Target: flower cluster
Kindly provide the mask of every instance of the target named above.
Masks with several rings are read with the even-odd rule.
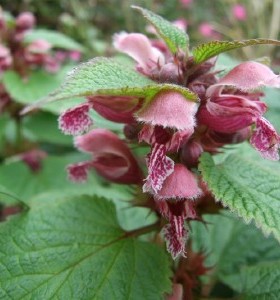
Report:
[[[52,44],[43,38],[37,39],[30,41],[25,38],[27,33],[35,27],[36,21],[35,16],[29,12],[24,12],[18,15],[15,19],[10,16],[9,17],[0,11],[0,76],[7,70],[15,70],[22,78],[27,78],[30,72],[37,68],[42,68],[51,73],[55,73],[59,70],[61,65],[66,59],[79,60],[80,56],[80,52],[74,51],[54,51]],[[3,110],[7,103],[11,101],[11,100],[3,85],[0,82],[0,112]]]
[[[147,173],[143,186],[143,192],[153,199],[154,207],[166,220],[163,231],[168,250],[174,258],[185,254],[185,245],[188,235],[187,220],[198,218],[195,207],[198,199],[202,197],[205,186],[201,183],[197,169],[199,156],[205,151],[215,154],[225,145],[237,143],[248,140],[265,159],[279,160],[280,137],[270,123],[263,116],[267,108],[266,104],[261,100],[264,94],[259,89],[264,86],[280,88],[280,78],[265,65],[252,61],[241,63],[222,77],[214,70],[215,58],[199,64],[194,64],[193,57],[189,57],[180,51],[173,55],[163,41],[149,39],[143,34],[122,32],[114,36],[114,48],[130,56],[135,62],[135,69],[140,73],[158,83],[171,83],[174,88],[160,90],[151,100],[129,96],[90,96],[84,104],[66,111],[59,117],[59,126],[67,134],[78,135],[90,129],[93,123],[89,115],[89,110],[93,109],[108,120],[125,124],[124,131],[126,142],[106,129],[93,129],[84,135],[75,138],[75,144],[78,149],[92,154],[92,160],[68,166],[69,177],[75,181],[85,181],[89,168],[95,168],[100,175],[113,182],[131,184],[142,184],[144,176],[127,143],[137,143],[149,145],[150,150],[146,158]],[[185,95],[177,86],[188,89],[189,94]]]

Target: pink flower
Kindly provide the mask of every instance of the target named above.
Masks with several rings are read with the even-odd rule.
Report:
[[[260,153],[264,158],[272,160],[279,160],[280,137],[277,133],[276,131],[269,121],[264,118],[259,118],[256,122],[256,128],[251,138],[250,142]]]
[[[171,254],[174,259],[180,255],[185,255],[185,245],[187,238],[187,234],[188,232],[184,223],[184,220],[188,218],[195,218],[196,214],[190,201],[200,196],[202,192],[198,186],[196,176],[182,164],[176,164],[173,168],[173,172],[165,178],[160,189],[154,196],[161,214],[167,218],[170,223],[163,227],[163,232],[167,245],[167,249]]]
[[[198,29],[201,35],[205,37],[213,37],[214,33],[215,34],[213,26],[209,23],[208,22],[204,22],[200,24]]]
[[[163,229],[163,234],[166,241],[166,243],[167,251],[171,254],[173,259],[175,259],[179,256],[181,255],[185,257],[185,245],[187,240],[187,236],[188,232],[184,224],[184,218],[180,216],[175,216],[170,219],[169,224],[165,225]]]
[[[80,150],[92,154],[92,160],[68,166],[69,178],[75,181],[86,181],[88,170],[94,167],[98,174],[110,181],[117,183],[134,184],[140,184],[143,179],[142,172],[130,150],[126,144],[118,138],[119,137],[107,129],[95,129],[86,134],[75,138],[75,145]]]
[[[188,100],[185,96],[178,92],[172,91],[163,91],[158,93],[155,97],[138,112],[137,111],[136,117],[138,121],[150,124],[154,126],[157,125],[164,127],[173,128],[179,130],[187,130],[193,132],[195,124],[195,115],[197,108],[197,104],[193,101]]]
[[[58,120],[59,124],[59,128],[64,134],[73,135],[78,135],[83,133],[89,130],[89,129],[93,124],[93,122],[89,115],[90,105],[87,103],[85,103],[80,105],[73,108],[71,108],[67,110],[61,114]]]
[[[157,194],[162,187],[162,185],[165,180],[174,170],[174,162],[170,158],[166,156],[166,149],[165,145],[156,143],[153,147],[151,152],[147,158],[148,172],[148,176],[145,183],[143,187],[143,192],[149,192],[153,194]]]
[[[124,96],[89,96],[88,100],[92,108],[97,112],[104,118],[114,122],[121,123],[131,123],[135,121],[134,114],[137,110],[139,110],[142,105],[142,99],[134,97]]]
[[[72,50],[74,51],[70,51],[69,54],[69,58],[74,61],[79,61],[81,58],[81,52],[76,50]]]
[[[122,32],[118,34],[115,34],[113,43],[115,48],[120,51],[128,55],[134,59],[138,64],[138,69],[144,73],[149,74],[152,69],[156,68],[164,63],[165,59],[163,55],[157,48],[153,47],[149,39],[145,35],[138,33],[130,33]]]
[[[3,45],[0,44],[0,74],[3,71],[7,70],[12,64],[12,57],[9,49]]]
[[[207,125],[209,128],[218,132],[228,133],[232,133],[245,128],[251,125],[265,113],[266,109],[266,104],[260,101],[260,97],[264,95],[259,92],[251,92],[263,86],[280,87],[280,77],[276,75],[265,65],[255,62],[245,62],[237,66],[229,72],[229,73],[207,89],[206,94],[208,98],[206,104],[202,105],[198,113],[198,120],[200,124]]]
[[[181,18],[178,19],[172,22],[173,26],[174,24],[175,26],[183,31],[186,31],[187,29],[187,21],[185,19]]]
[[[233,15],[237,20],[244,21],[247,19],[247,12],[245,6],[241,4],[237,4],[232,7],[232,13]]]
[[[22,12],[16,19],[16,28],[21,31],[30,29],[34,27],[36,21],[34,15],[30,12]]]
[[[192,4],[193,0],[179,0],[182,6],[186,8],[187,8]]]
[[[136,114],[137,120],[146,123],[139,135],[139,139],[140,141],[144,140],[152,145],[152,149],[147,158],[148,174],[146,181],[143,187],[143,192],[149,192],[153,194],[157,194],[166,178],[174,171],[174,162],[165,154],[169,151],[178,151],[179,148],[182,142],[191,136],[194,130],[195,122],[194,116],[197,108],[195,102],[187,100],[181,93],[172,91],[162,91],[155,96],[149,103]]]
[[[42,160],[47,157],[47,153],[39,149],[34,149],[20,154],[20,158],[23,162],[27,163],[26,164],[30,169],[32,171],[35,173],[41,170],[42,164]]]
[[[162,200],[175,199],[177,200],[190,199],[192,200],[197,198],[201,195],[201,191],[198,185],[197,181],[196,176],[183,165],[181,164],[175,164],[173,172],[167,177],[163,183],[161,188],[155,196],[157,200]]]
[[[52,47],[52,45],[48,42],[44,40],[40,39],[35,41],[34,41],[25,48],[25,51],[24,56],[27,63],[37,65],[45,65],[47,57],[50,55],[48,53]]]

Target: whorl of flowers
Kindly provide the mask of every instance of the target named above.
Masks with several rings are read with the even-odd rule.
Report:
[[[64,112],[59,119],[59,126],[65,133],[77,135],[91,130],[84,135],[79,136],[74,140],[77,148],[92,154],[92,160],[68,166],[69,177],[75,181],[85,181],[89,168],[95,168],[100,175],[113,182],[143,185],[143,192],[148,194],[159,214],[167,220],[162,232],[167,244],[167,248],[174,258],[185,254],[185,245],[188,235],[187,220],[198,218],[195,205],[207,190],[201,181],[197,171],[199,157],[205,151],[214,154],[220,152],[223,146],[249,140],[252,146],[266,159],[279,160],[280,137],[269,121],[263,118],[268,106],[262,100],[264,94],[260,89],[265,86],[280,88],[280,78],[266,65],[253,61],[240,63],[225,75],[220,77],[220,70],[214,70],[216,59],[212,58],[195,65],[193,57],[179,50],[174,54],[162,40],[150,39],[143,34],[121,32],[113,37],[113,46],[119,51],[131,57],[135,62],[135,70],[157,83],[166,83],[185,88],[197,96],[198,101],[190,99],[178,89],[161,90],[148,101],[141,97],[123,95],[97,95],[89,96],[85,103]],[[105,129],[90,129],[93,123],[89,114],[91,109],[111,121],[125,124],[124,131],[127,140],[120,140],[116,135]],[[146,158],[146,173],[145,180],[137,161],[127,144],[136,143],[148,145],[150,150]]]

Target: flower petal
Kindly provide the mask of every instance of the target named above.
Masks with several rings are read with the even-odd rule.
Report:
[[[172,128],[179,130],[187,130],[192,134],[194,129],[195,123],[195,118],[194,118],[197,108],[196,103],[185,98],[181,93],[172,91],[162,91],[155,96],[153,100],[139,111],[136,115],[138,121],[147,123],[153,125],[153,126],[158,125],[165,127]]]
[[[230,95],[221,95],[207,100],[206,105],[201,106],[197,115],[198,123],[206,125],[211,129],[218,132],[229,133],[233,133],[237,131],[245,128],[253,124],[259,117],[265,113],[266,109],[266,104],[258,100],[252,100],[246,95],[242,96]]]
[[[164,57],[162,53],[152,45],[148,38],[144,35],[139,33],[131,33],[129,34],[125,32],[118,33],[120,34],[115,34],[113,44],[116,49],[120,51],[125,53],[134,59],[146,73],[150,68],[156,67],[159,63],[161,66],[164,62]]]
[[[62,131],[64,134],[73,135],[77,135],[81,134],[86,131],[92,126],[93,122],[89,115],[89,111],[90,107],[89,104],[86,103],[73,108],[67,110],[61,114],[58,121],[59,123],[59,127]]]
[[[181,254],[184,258],[185,256],[185,246],[187,239],[187,233],[188,233],[184,225],[184,218],[179,216],[174,216],[170,221],[170,223],[164,226],[163,231],[164,237],[166,241],[167,251],[171,253],[171,254],[174,260],[175,259]]]
[[[263,64],[256,62],[252,61],[248,61],[240,64],[231,70],[227,75],[220,79],[218,83],[211,86],[207,89],[206,95],[209,96],[220,92],[223,86],[230,86],[234,87],[239,90],[244,91],[248,91],[257,89],[264,86],[275,87],[280,87],[280,77],[273,73],[271,69]]]
[[[171,175],[166,178],[162,185],[162,188],[158,192],[155,199],[159,200],[178,199],[176,200],[185,199],[195,199],[201,195],[201,191],[198,185],[197,180],[195,174],[190,171],[182,164],[175,164],[174,169]]]
[[[143,191],[145,192],[156,193],[160,190],[165,179],[173,172],[174,168],[174,162],[170,158],[166,156],[166,149],[165,145],[156,143],[152,148],[152,150],[147,159],[148,165],[148,177],[146,178],[146,182],[143,186]]]
[[[133,114],[141,107],[142,103],[140,99],[134,97],[122,96],[89,96],[88,99],[91,105],[91,107],[103,117],[111,121],[119,123],[131,123],[135,121]]]
[[[78,183],[82,183],[87,181],[88,175],[88,170],[91,166],[91,163],[89,162],[78,162],[80,163],[72,164],[67,166],[68,178],[72,181]]]
[[[259,118],[256,123],[256,128],[250,140],[250,142],[255,149],[259,151],[262,157],[263,157],[270,160],[279,160],[279,150],[278,152],[280,145],[280,137],[270,122],[264,118]]]
[[[75,142],[76,147],[80,150],[92,154],[93,158],[92,165],[100,175],[109,180],[116,183],[137,184],[141,183],[143,179],[142,172],[138,165],[136,160],[128,147],[117,135],[106,129],[95,129],[84,135],[76,137]]]

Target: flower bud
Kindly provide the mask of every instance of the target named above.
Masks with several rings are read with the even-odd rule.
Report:
[[[22,12],[16,19],[16,29],[17,29],[21,31],[30,29],[34,27],[36,21],[34,15],[30,12]]]

